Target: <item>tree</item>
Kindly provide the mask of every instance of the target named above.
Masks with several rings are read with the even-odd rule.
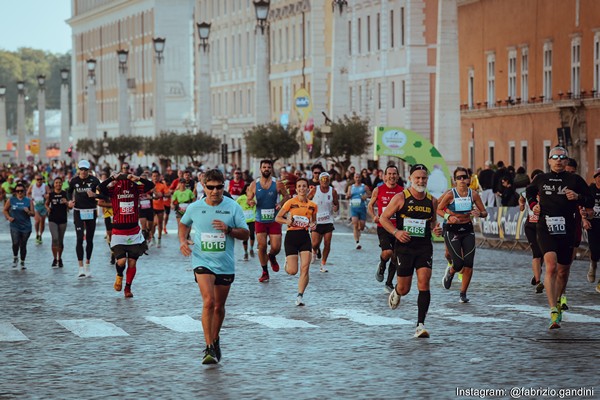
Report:
[[[350,157],[364,154],[372,144],[369,132],[369,121],[365,119],[361,119],[358,115],[354,114],[350,117],[345,115],[336,122],[333,122],[331,126],[331,135],[329,142],[330,154],[326,155],[327,158],[334,162],[336,166],[340,168],[343,175],[351,163]]]
[[[300,148],[297,138],[298,134],[298,128],[290,128],[286,129],[278,123],[273,122],[263,125],[259,125],[244,133],[248,153],[257,158],[266,159],[270,159],[274,162],[281,158],[288,158],[298,152]]]
[[[79,153],[88,154],[92,159],[95,165],[98,165],[100,157],[107,154],[107,149],[104,147],[102,139],[95,139],[97,140],[89,139],[79,139],[77,142],[76,147]]]
[[[198,161],[197,158],[207,154],[213,153],[219,151],[220,140],[210,135],[203,131],[199,130],[195,131],[189,130],[183,134],[175,134],[174,147],[176,157],[177,156],[187,156],[195,165]]]
[[[133,154],[144,150],[144,146],[146,142],[145,137],[139,136],[119,136],[115,137],[109,137],[100,141],[106,141],[108,154],[116,155],[120,164],[123,164],[125,160]]]
[[[168,160],[175,155],[175,150],[174,150],[177,133],[173,131],[163,131],[156,137],[148,137],[145,141],[145,148],[147,154],[158,156],[162,171],[166,170]]]

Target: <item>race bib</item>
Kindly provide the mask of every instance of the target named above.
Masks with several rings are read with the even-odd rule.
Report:
[[[94,210],[90,209],[88,210],[79,210],[80,212],[80,219],[83,220],[93,220],[94,218]]]
[[[179,206],[179,211],[183,212],[181,213],[185,212],[189,205],[189,203],[179,203],[178,208]]]
[[[149,209],[151,207],[151,203],[149,199],[142,199],[144,200],[140,200],[140,208],[143,209]]]
[[[600,218],[600,205],[595,205],[593,209],[594,215],[593,213],[593,218],[597,219]]]
[[[201,233],[201,250],[204,252],[224,252],[226,248],[226,237],[225,233],[221,232],[222,233]]]
[[[470,211],[472,208],[472,204],[471,200],[468,196],[467,198],[455,198],[454,201],[454,205],[455,211],[459,212]]]
[[[255,214],[254,210],[250,209],[251,210],[244,210],[244,216],[247,221],[252,219],[255,218]]]
[[[353,207],[360,207],[362,203],[362,199],[358,198],[354,198],[350,200],[350,205]]]
[[[310,222],[309,218],[308,218],[304,216],[293,216],[292,219],[292,226],[305,228],[309,226],[309,222]]]
[[[134,202],[132,201],[128,201],[130,202],[120,202],[119,204],[120,212],[122,215],[133,214],[134,212]]]
[[[419,219],[405,218],[404,221],[404,230],[408,232],[411,237],[425,237],[426,225],[427,221],[423,219]]]
[[[546,217],[546,223],[548,231],[551,235],[566,235],[566,225],[565,218],[561,216],[556,217]]]
[[[533,213],[529,215],[529,222],[532,223],[537,223],[539,220],[539,215]]]
[[[330,214],[326,212],[319,212],[321,213],[317,213],[317,223],[329,223],[331,219],[330,216]]]
[[[274,220],[275,214],[275,209],[261,209],[261,221],[264,222],[268,222]]]

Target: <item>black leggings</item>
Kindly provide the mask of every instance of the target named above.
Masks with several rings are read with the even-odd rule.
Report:
[[[89,220],[81,220],[79,210],[74,210],[74,225],[75,225],[77,241],[76,242],[76,253],[79,261],[83,260],[84,254],[83,246],[84,236],[85,234],[86,246],[85,252],[86,256],[86,260],[90,260],[93,249],[93,242],[96,226],[97,211],[94,211],[94,218]]]
[[[456,232],[445,230],[444,233],[444,238],[446,246],[452,259],[452,268],[457,272],[461,271],[464,266],[472,268],[474,264],[475,248],[476,246],[475,235],[472,230],[468,230],[465,232]]]
[[[590,257],[591,261],[595,261],[596,262],[600,261],[600,219],[595,219],[591,220],[592,225],[592,229],[588,230],[588,246],[590,250]]]
[[[20,258],[22,262],[26,259],[27,251],[27,242],[31,234],[31,231],[27,232],[21,232],[11,229],[10,233],[11,233],[12,244],[13,256],[17,258],[20,250]]]

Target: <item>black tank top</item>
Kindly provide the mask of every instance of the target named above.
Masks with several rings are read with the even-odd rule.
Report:
[[[433,202],[431,194],[427,193],[424,199],[420,200],[415,198],[407,188],[403,192],[405,198],[403,207],[396,212],[396,225],[399,230],[405,230],[409,231],[411,238],[410,244],[426,243],[431,241],[431,227],[430,223],[435,214],[433,208]]]

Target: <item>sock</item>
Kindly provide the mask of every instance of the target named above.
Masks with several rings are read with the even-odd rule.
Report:
[[[418,323],[423,323],[424,325],[425,318],[429,308],[431,298],[430,291],[429,290],[425,291],[419,291],[418,298]]]
[[[117,263],[116,267],[117,275],[123,277],[123,273],[125,269],[125,265],[121,266],[120,267]]]
[[[380,258],[380,266],[384,266],[385,267],[387,263],[387,260],[384,260],[381,256]]]
[[[135,276],[136,272],[136,267],[131,267],[131,266],[127,268],[126,275],[126,284],[130,286]]]
[[[268,269],[267,265],[263,265],[265,266],[262,266],[263,272],[268,274]]]
[[[303,293],[298,293],[298,296],[303,297]]]
[[[388,276],[386,282],[386,284],[390,284],[391,285],[393,281],[393,279],[396,275],[397,267],[395,263],[393,262],[391,262],[388,268]]]

